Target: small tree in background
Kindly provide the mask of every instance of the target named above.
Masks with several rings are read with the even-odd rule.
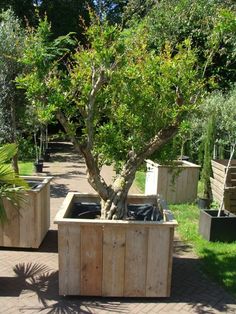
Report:
[[[23,51],[24,37],[24,32],[17,18],[16,18],[11,10],[6,11],[1,13],[0,32],[0,105],[0,142],[4,143],[8,142],[13,143],[17,143],[17,130],[24,105],[24,98],[21,91],[17,90],[15,84],[15,79],[22,69],[22,65],[18,61]],[[17,154],[13,158],[13,167],[18,174]]]

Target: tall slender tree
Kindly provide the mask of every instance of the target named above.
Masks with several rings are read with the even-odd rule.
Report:
[[[23,105],[22,103],[23,97],[18,89],[16,89],[15,82],[16,77],[22,69],[18,59],[21,55],[23,50],[24,36],[24,32],[19,21],[10,9],[1,13],[0,32],[0,87],[1,85],[0,94],[0,118],[1,122],[0,133],[0,141],[3,142],[17,143],[17,127],[18,119],[17,114]],[[17,155],[15,155],[13,159],[13,165],[16,172],[18,172]]]

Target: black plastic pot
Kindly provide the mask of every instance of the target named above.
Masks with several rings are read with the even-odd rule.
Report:
[[[236,215],[235,215],[231,213],[226,210],[221,211],[221,213],[220,217],[216,216],[218,215],[218,210],[201,210],[200,214],[199,227],[199,232],[202,236],[204,238],[209,241],[214,242],[218,241],[223,242],[231,242],[236,241]]]
[[[206,198],[201,198],[199,197],[197,201],[197,204],[200,209],[209,209],[211,204],[211,200]]]
[[[34,164],[35,168],[35,172],[40,173],[44,172],[43,171],[43,163],[39,162]]]
[[[50,153],[46,151],[45,152],[43,158],[45,162],[48,162],[50,159]]]

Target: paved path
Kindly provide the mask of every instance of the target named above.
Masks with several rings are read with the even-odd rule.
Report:
[[[6,314],[21,313],[69,313],[97,313],[101,314],[124,313],[142,314],[171,313],[236,313],[236,301],[220,287],[208,279],[200,270],[199,261],[189,247],[177,240],[175,242],[175,254],[173,264],[172,290],[170,298],[102,298],[74,297],[58,297],[58,277],[57,232],[56,227],[53,223],[53,219],[64,198],[68,191],[92,192],[92,188],[88,185],[85,174],[86,170],[83,160],[74,154],[70,145],[60,146],[61,150],[53,146],[52,162],[45,163],[44,173],[54,177],[51,190],[51,227],[39,250],[15,249],[1,248],[0,253],[0,313]],[[113,175],[109,167],[102,170],[107,180]],[[137,192],[134,186],[131,192]],[[32,276],[25,276],[31,272]]]

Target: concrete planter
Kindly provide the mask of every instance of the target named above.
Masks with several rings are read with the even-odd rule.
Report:
[[[236,241],[236,215],[233,214],[225,210],[223,211],[222,212],[220,217],[217,217],[218,211],[219,210],[202,210],[200,213],[199,228],[199,232],[206,240],[214,242],[218,241],[225,242],[231,242]]]
[[[8,247],[29,248],[38,248],[45,236],[50,226],[50,185],[51,177],[33,177],[26,176],[22,178],[27,180],[32,188],[28,191],[25,194],[24,201],[21,201],[19,211],[16,210],[8,200],[4,200],[4,205],[7,213],[8,221],[4,225],[0,225],[0,246]]]
[[[146,160],[147,167],[145,187],[145,194],[148,195],[160,194],[168,203],[176,204],[181,203],[191,203],[195,201],[197,197],[197,191],[199,176],[199,171],[200,167],[197,165],[187,161],[175,161],[173,165],[162,165],[155,163],[150,160]]]
[[[94,219],[79,219],[70,218],[72,209],[74,202],[85,202],[100,203],[99,197],[95,194],[81,194],[69,193],[56,217],[55,223],[58,224],[59,249],[59,295],[66,295],[112,296],[123,297],[168,297],[170,293],[172,266],[172,256],[174,227],[178,224],[175,220],[163,222],[126,221],[121,220],[117,221]],[[156,203],[156,197],[152,196],[134,195],[129,195],[128,203],[133,204]]]

